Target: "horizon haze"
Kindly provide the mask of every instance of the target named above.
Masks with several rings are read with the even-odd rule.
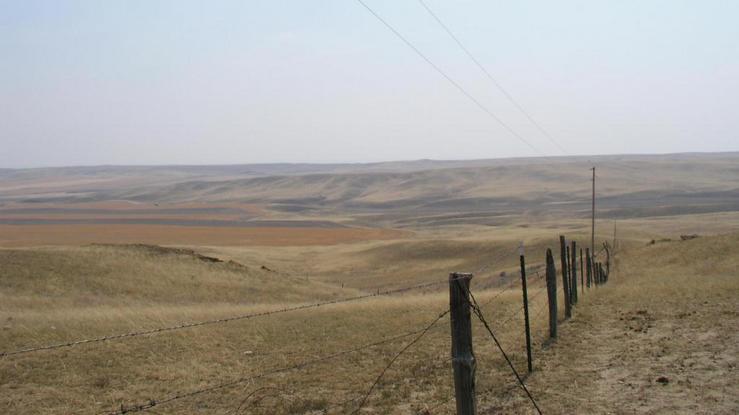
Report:
[[[674,1],[562,2],[404,1],[366,0],[368,6],[460,86],[531,146],[507,131],[412,50],[358,1],[294,2],[220,2],[206,6],[197,2],[144,2],[40,1],[4,2],[0,8],[0,49],[5,63],[0,70],[0,168],[84,165],[145,165],[373,162],[390,160],[494,158],[565,155],[737,151],[739,140],[739,3]],[[424,7],[425,3],[517,103],[556,141],[556,145],[521,113],[469,58]]]

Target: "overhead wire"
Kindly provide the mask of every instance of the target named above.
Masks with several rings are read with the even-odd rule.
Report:
[[[476,98],[432,61],[412,43],[407,39],[398,31],[362,0],[356,0],[397,37],[410,48],[437,72],[441,75],[459,91],[471,101],[480,109],[492,118],[508,132],[520,141],[539,154],[544,154],[540,150],[513,129],[493,112],[484,105]]]
[[[418,0],[423,7],[453,40],[468,57],[485,75],[500,92],[534,125],[539,132],[543,135],[564,154],[567,154],[566,150],[540,125],[506,89],[502,86],[468,49],[461,41],[427,4],[422,0]]]

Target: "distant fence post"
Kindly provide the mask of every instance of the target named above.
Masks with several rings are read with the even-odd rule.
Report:
[[[564,299],[565,311],[565,318],[570,318],[571,316],[570,289],[569,291],[568,265],[566,255],[566,248],[565,237],[562,235],[560,235],[560,248],[561,266],[561,270],[563,286]]]
[[[593,267],[592,260],[589,247],[588,249],[587,247],[585,251],[586,257],[586,271],[587,275],[586,282],[587,287],[590,288],[591,286],[593,274]]]
[[[583,264],[583,250],[584,249],[580,248],[580,271],[581,287],[581,291],[584,296],[585,288],[585,274]]]
[[[604,283],[606,283],[608,278],[608,275],[605,268],[603,268],[602,262],[601,264],[601,271],[603,282]]]
[[[473,275],[466,273],[451,273],[449,277],[451,333],[452,337],[452,361],[454,380],[457,415],[476,415],[475,379],[476,363],[472,345],[471,310],[471,305],[469,295],[469,286]]]
[[[551,249],[547,249],[546,254],[546,278],[549,312],[549,318],[550,338],[553,339],[557,337],[557,298],[556,275],[556,270]]]
[[[576,254],[577,250],[576,245],[576,241],[572,240],[571,243],[570,255],[571,254],[570,260],[571,276],[570,274],[571,288],[571,292],[574,305],[578,302],[577,271],[577,258]]]
[[[522,285],[525,329],[526,346],[527,354],[527,364],[528,372],[532,373],[532,359],[531,346],[530,329],[529,312],[528,305],[527,284],[525,268],[524,246],[522,241],[519,247],[520,265],[520,269]]]

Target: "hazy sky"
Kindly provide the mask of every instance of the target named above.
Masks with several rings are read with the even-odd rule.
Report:
[[[0,0],[0,167],[100,164],[180,164],[369,161],[428,158],[449,159],[538,155],[507,132],[415,54],[355,0],[313,1],[62,1]],[[554,138],[571,154],[739,150],[739,1],[616,0],[606,1],[455,1],[425,0],[475,56]],[[416,0],[364,0],[477,99],[548,156],[562,154],[524,118],[484,76]]]

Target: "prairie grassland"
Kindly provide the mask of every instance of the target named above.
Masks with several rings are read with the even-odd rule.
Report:
[[[543,352],[543,369],[529,379],[529,383],[548,413],[624,413],[736,414],[739,409],[739,373],[736,368],[739,355],[739,270],[739,233],[679,241],[668,241],[649,246],[624,248],[617,256],[615,275],[607,285],[591,291],[576,309],[575,318],[563,326],[557,345]],[[519,399],[505,403],[505,412],[526,413],[529,403]]]
[[[530,265],[542,263],[545,247],[557,248],[559,232],[586,244],[588,221],[574,219],[542,223],[540,227],[452,227],[403,239],[324,246],[251,247],[205,246],[195,250],[138,246],[101,246],[0,249],[3,274],[0,293],[0,351],[295,306],[424,282],[441,281],[438,288],[158,334],[0,358],[0,412],[21,414],[98,413],[230,382],[234,384],[154,407],[155,413],[351,414],[381,371],[414,336],[390,339],[425,327],[449,306],[444,281],[450,271],[474,271],[489,265],[473,279],[473,292],[520,372],[525,370],[520,291],[517,287],[517,243],[525,240]],[[719,413],[738,408],[735,400],[713,396],[732,394],[735,377],[737,306],[737,234],[645,245],[651,239],[674,234],[649,232],[648,222],[618,227],[623,241],[611,283],[583,294],[573,319],[562,325],[559,341],[543,349],[547,329],[546,298],[541,279],[532,274],[530,293],[535,345],[535,374],[527,379],[546,413],[619,413],[623,399],[630,400],[623,413],[639,411],[637,404],[651,390],[653,351],[665,346],[663,340],[630,333],[627,325],[643,308],[660,319],[637,323],[646,325],[679,318],[691,322],[692,328],[664,352],[686,365],[681,380],[698,379],[695,386],[672,382],[672,394],[646,401],[657,410],[681,393],[689,394],[684,404],[668,403],[678,410],[696,407],[698,385],[708,385]],[[452,408],[448,317],[443,318],[393,363],[365,404],[365,412],[397,414],[449,413]],[[473,324],[480,408],[528,414],[532,409],[479,322]],[[637,379],[648,392],[633,395],[621,378]],[[298,368],[292,366],[359,347],[356,351]],[[618,363],[634,354],[633,370]],[[677,331],[676,325],[664,325],[659,333]],[[695,355],[698,345],[714,355]],[[695,275],[711,275],[711,285]],[[734,382],[719,386],[721,376]],[[603,232],[598,240],[610,239],[610,232]],[[225,261],[215,263],[199,254]]]
[[[173,332],[0,358],[0,411],[8,413],[95,413],[270,371],[417,330],[428,324],[448,307],[445,281],[448,271],[479,264],[476,256],[489,254],[491,258],[512,256],[508,248],[501,255],[494,252],[503,245],[464,241],[454,251],[464,258],[456,263],[446,256],[418,271],[418,265],[440,254],[440,248],[428,242],[407,241],[407,248],[392,245],[383,249],[380,243],[341,246],[332,257],[337,260],[353,249],[355,261],[364,258],[366,270],[412,252],[405,265],[417,272],[415,279],[387,277],[357,282],[350,275],[340,284],[343,262],[336,263],[334,273],[323,264],[321,270],[332,278],[314,272],[315,264],[330,260],[330,247],[323,247],[301,274],[300,262],[312,256],[294,247],[263,256],[228,247],[204,248],[198,251],[226,261],[213,262],[187,250],[146,246],[114,246],[58,247],[0,250],[0,261],[4,266],[0,312],[3,334],[0,351],[210,319],[276,309],[423,282],[440,281],[438,288],[397,295]],[[234,413],[247,394],[257,391],[237,412],[252,413],[349,413],[385,365],[412,336],[380,344],[298,370],[287,370],[156,408],[156,413]],[[448,316],[440,321],[388,371],[365,406],[383,413],[412,413],[438,405],[433,413],[446,410],[450,394]],[[472,285],[502,340],[521,366],[523,339],[520,329],[521,290],[500,287],[518,280],[501,277],[498,270],[478,273]],[[476,325],[476,348],[480,360],[479,387],[505,386],[511,380],[491,342]],[[536,341],[543,340],[545,324],[543,282],[536,278],[531,282],[532,314],[537,313]],[[441,250],[454,248],[453,241],[440,242]],[[387,269],[374,272],[374,277],[388,273]],[[491,402],[494,394],[481,399]]]
[[[100,344],[8,357],[0,361],[1,408],[7,413],[92,413],[119,408],[121,404],[133,404],[276,370],[420,329],[432,322],[448,306],[446,294],[423,294],[376,299],[231,323]],[[156,408],[156,413],[234,413],[249,393],[258,391],[242,408],[243,413],[321,413],[324,409],[331,413],[349,413],[383,368],[400,348],[414,337],[408,336],[297,370],[287,370]],[[3,313],[4,331],[13,342],[3,344],[4,349],[170,324],[182,321],[191,321],[273,308],[230,305],[205,309],[201,306],[147,307],[123,310],[107,307],[69,313]],[[413,413],[441,403],[434,413],[447,409],[450,391],[448,318],[443,318],[389,370],[366,405],[383,413]],[[479,362],[478,386],[483,389],[505,386],[511,380],[491,342],[476,325],[476,345]],[[520,305],[520,291],[509,290],[484,307],[492,319],[515,316]],[[519,320],[514,319],[498,329],[505,347],[518,352],[513,357],[522,368],[522,338],[514,326]],[[538,314],[536,340],[543,339],[544,314]],[[544,307],[544,296],[538,295],[532,303],[532,314]],[[496,294],[495,290],[478,295],[481,304]],[[492,395],[482,399],[489,403]]]

